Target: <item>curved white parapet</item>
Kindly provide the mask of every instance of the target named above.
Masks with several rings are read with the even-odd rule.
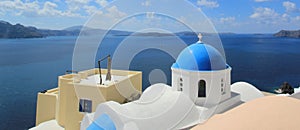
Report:
[[[81,120],[81,124],[80,129],[82,130],[86,130],[88,127],[93,121],[94,117],[94,113],[86,113],[84,116],[82,122]]]
[[[246,102],[247,102],[254,99],[262,97],[264,97],[263,93],[254,86],[248,83],[244,82],[237,82],[231,85],[231,89],[232,91],[240,94],[241,96],[241,101]]]
[[[294,93],[297,94],[295,93],[300,93],[300,85],[298,88],[294,88]]]
[[[57,120],[51,120],[44,122],[35,127],[28,129],[31,130],[66,130],[64,128],[59,125],[56,121]]]
[[[289,94],[277,94],[274,96],[292,96]]]
[[[92,124],[85,124],[89,121],[82,121],[81,128],[86,128],[92,130],[92,127],[95,128],[95,122],[105,115],[109,116],[107,118],[111,121],[110,125],[114,125],[117,130],[130,130],[141,129],[145,130],[150,129],[160,130],[171,129],[180,129],[188,127],[195,125],[199,122],[200,116],[199,111],[189,97],[182,93],[177,91],[173,91],[170,86],[163,84],[156,84],[149,87],[143,94],[139,100],[122,105],[118,103],[112,101],[100,104],[98,106],[94,115],[94,120]],[[99,129],[106,127],[105,124],[98,123]]]
[[[295,93],[290,96],[294,98],[300,99],[300,91],[296,91]]]

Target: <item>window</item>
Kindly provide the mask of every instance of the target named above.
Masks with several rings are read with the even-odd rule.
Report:
[[[88,99],[80,99],[79,104],[79,112],[86,112],[91,113],[92,111],[92,101]]]
[[[198,83],[198,97],[206,97],[206,84],[205,80],[200,80]]]
[[[183,91],[183,78],[181,76],[178,81],[178,91]]]
[[[221,80],[221,93],[222,95],[226,94],[224,82],[223,77]]]

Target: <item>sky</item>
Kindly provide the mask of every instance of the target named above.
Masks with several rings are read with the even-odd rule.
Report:
[[[184,30],[184,26],[180,25],[180,22],[188,21],[191,24],[197,25],[197,15],[190,14],[187,10],[191,10],[191,8],[187,8],[177,1],[183,1],[191,5],[191,7],[203,12],[209,19],[218,32],[249,33],[274,33],[283,29],[288,30],[296,30],[300,29],[300,0],[137,0],[125,0],[118,0],[114,1],[108,0],[0,0],[0,20],[8,21],[13,24],[20,23],[26,26],[33,26],[44,29],[63,29],[72,26],[83,25],[89,21],[95,14],[103,19],[98,24],[105,29],[110,25],[112,25],[107,23],[114,23],[123,18],[127,17],[128,20],[119,25],[120,29],[135,31],[138,31],[139,27],[146,25],[157,28],[164,27],[164,29],[168,28],[172,31],[179,31]],[[166,10],[172,10],[177,21],[169,17],[157,14]],[[131,17],[135,10],[144,10],[150,9],[154,12],[148,12],[143,15],[137,15]]]

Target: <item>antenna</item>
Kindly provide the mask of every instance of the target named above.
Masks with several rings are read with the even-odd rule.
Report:
[[[106,81],[111,81],[111,57],[112,56],[108,55],[107,56],[99,60],[98,59],[98,64],[100,79],[100,86],[102,83],[102,79],[101,66],[101,62],[105,60],[106,58],[108,60],[107,67]]]

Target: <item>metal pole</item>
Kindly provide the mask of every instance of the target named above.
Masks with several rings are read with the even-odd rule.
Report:
[[[100,63],[101,61],[99,59],[98,64],[99,72],[100,78],[100,82],[99,82],[101,86],[102,82],[102,78],[101,69]]]
[[[107,71],[106,80],[111,81],[111,59],[110,54],[107,59],[108,59],[107,66]]]
[[[102,80],[101,65],[101,61],[105,60],[106,58],[108,60],[107,67],[107,71],[106,80],[109,80],[110,82],[111,78],[111,59],[110,55],[107,55],[107,56],[99,60],[98,61],[98,65],[100,77],[100,84],[102,84]]]

